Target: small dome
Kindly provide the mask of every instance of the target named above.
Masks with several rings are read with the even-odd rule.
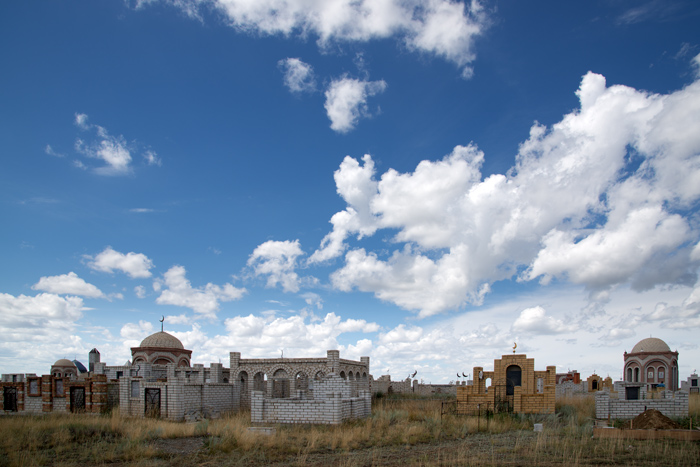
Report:
[[[88,371],[86,367],[79,361],[77,360],[73,360],[72,363],[74,363],[80,373],[87,373]]]
[[[170,334],[161,331],[151,335],[145,338],[141,343],[139,347],[161,348],[174,349],[184,349],[184,347],[180,340]]]
[[[58,359],[53,365],[53,366],[64,367],[74,367],[75,369],[76,365],[73,362],[67,359]]]
[[[647,338],[638,342],[633,348],[631,353],[644,352],[670,352],[670,348],[663,340],[656,338]]]

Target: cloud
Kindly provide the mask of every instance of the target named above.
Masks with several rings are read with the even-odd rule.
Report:
[[[342,133],[347,133],[355,127],[359,119],[371,116],[367,104],[367,98],[382,92],[386,89],[387,85],[385,81],[365,81],[344,77],[340,79],[332,81],[325,93],[326,100],[324,106],[326,110],[328,117],[331,121],[331,128],[336,131]]]
[[[346,333],[373,333],[379,330],[378,324],[361,320],[345,320],[333,313],[328,313],[321,320],[312,315],[296,315],[285,318],[270,316],[237,316],[225,320],[226,334],[207,339],[202,352],[209,355],[213,358],[217,355],[228,355],[229,350],[244,349],[249,357],[270,357],[270,349],[284,350],[285,357],[296,357],[316,355],[325,356],[328,349],[345,349],[338,343],[338,337]],[[343,358],[358,358],[362,355],[350,355],[343,353]]]
[[[56,276],[41,277],[38,283],[34,284],[32,287],[33,290],[38,290],[55,294],[62,294],[77,295],[92,298],[102,298],[105,296],[101,290],[92,284],[87,283],[73,272],[68,272],[70,273]]]
[[[222,13],[229,24],[238,30],[256,34],[309,37],[316,36],[318,45],[323,49],[328,49],[333,43],[362,42],[393,37],[410,49],[420,53],[432,54],[443,58],[462,68],[462,76],[471,77],[471,68],[467,65],[474,60],[474,39],[482,34],[488,23],[488,18],[478,2],[473,1],[468,4],[452,0],[427,0],[406,2],[402,0],[339,0],[331,2],[310,2],[303,0],[281,0],[259,1],[237,0],[213,0],[209,2],[198,0],[178,0],[170,3],[181,9],[190,17],[201,19],[199,11],[202,6],[210,6]],[[136,8],[156,2],[156,0],[137,0]]]
[[[312,66],[302,61],[298,58],[287,58],[278,62],[278,65],[284,74],[284,84],[292,93],[313,92],[316,88],[316,83]]]
[[[64,155],[55,151],[51,146],[47,144],[45,148],[45,153],[52,156],[59,157],[64,157]]]
[[[130,252],[125,254],[115,251],[109,246],[103,251],[93,258],[87,255],[83,256],[88,261],[88,267],[94,270],[103,272],[112,273],[116,270],[124,272],[132,278],[147,278],[152,276],[150,269],[154,267],[152,262],[145,254]]]
[[[143,299],[141,298],[145,298],[146,294],[146,290],[144,286],[140,285],[135,287],[134,288],[134,292],[137,297]]]
[[[132,164],[133,160],[132,154],[135,144],[128,144],[123,136],[111,136],[107,129],[101,126],[89,123],[88,115],[76,112],[74,122],[81,131],[89,133],[88,139],[77,138],[74,146],[77,152],[89,158],[101,160],[105,165],[92,168],[94,172],[101,175],[112,176],[128,175],[133,172]],[[162,166],[162,162],[154,150],[145,150],[142,155],[146,165]],[[82,160],[74,160],[72,164],[81,169],[86,170],[90,168]],[[53,155],[60,155],[54,153],[50,145],[47,145],[46,152]]]
[[[349,235],[357,233],[359,238],[371,235],[376,231],[378,224],[377,220],[371,212],[370,203],[373,197],[377,195],[377,183],[374,179],[374,163],[369,155],[365,155],[363,159],[364,165],[362,166],[353,158],[346,156],[338,169],[334,174],[338,194],[345,200],[348,206],[345,210],[335,214],[330,221],[334,229],[322,239],[320,248],[309,257],[308,262],[310,264],[328,261],[342,254],[346,247],[345,240]]]
[[[160,167],[162,164],[162,160],[158,157],[156,152],[151,150],[148,150],[144,152],[143,157],[148,165],[151,166],[155,165]]]
[[[255,276],[268,275],[267,287],[274,287],[280,283],[285,292],[298,292],[300,285],[300,279],[295,271],[297,264],[297,258],[303,254],[298,240],[293,241],[274,241],[270,240],[258,246],[250,256],[247,263],[249,267],[253,268]]]
[[[246,292],[246,288],[239,289],[228,283],[221,286],[210,283],[203,287],[193,288],[185,276],[186,272],[184,266],[172,266],[163,276],[164,279],[154,282],[154,289],[161,292],[160,296],[156,299],[156,303],[163,305],[172,305],[190,308],[196,313],[205,318],[215,318],[221,301],[226,302],[240,299]]]
[[[323,308],[323,301],[319,295],[315,293],[309,292],[304,293],[300,296],[306,301],[307,305],[314,306],[319,310]]]
[[[153,332],[153,325],[149,322],[141,320],[138,324],[131,323],[127,323],[123,325],[120,331],[120,335],[123,339],[134,342],[139,342],[135,345],[129,345],[132,346],[138,346],[141,340],[142,340]]]
[[[46,368],[42,371],[48,372],[50,365],[62,356],[86,354],[88,349],[82,343],[80,337],[75,335],[76,322],[82,317],[83,302],[82,298],[74,296],[63,297],[49,293],[41,293],[35,296],[20,295],[16,297],[5,293],[0,293],[0,331],[3,337],[0,346],[7,361],[5,370],[21,361],[21,366],[12,372],[23,373],[28,368]],[[32,345],[25,345],[30,341]]]
[[[363,165],[347,156],[334,175],[338,192],[348,206],[330,219],[333,227],[309,258],[308,265],[344,256],[344,265],[330,276],[334,288],[345,291],[358,289],[425,316],[481,302],[493,282],[515,278],[524,281],[539,279],[544,285],[555,279],[581,284],[598,297],[615,285],[630,284],[638,291],[666,284],[689,286],[695,283],[700,259],[697,246],[700,234],[697,223],[691,220],[692,209],[700,197],[700,133],[693,130],[700,126],[700,80],[666,95],[646,93],[623,85],[607,86],[604,76],[588,72],[576,92],[581,106],[550,127],[534,123],[528,139],[522,143],[511,170],[483,178],[481,168],[485,155],[473,144],[457,147],[440,161],[421,161],[413,172],[403,173],[390,169],[378,177],[370,155],[362,157]],[[380,231],[390,232],[395,249],[374,251],[363,245],[351,246]]]
[[[112,137],[105,128],[98,125],[93,125],[88,123],[88,116],[85,114],[75,114],[75,124],[83,131],[95,130],[96,135],[96,139],[87,142],[79,138],[76,140],[75,147],[76,151],[88,157],[102,160],[106,165],[94,169],[95,172],[102,175],[122,175],[129,174],[131,170],[130,164],[132,160],[131,154],[126,142],[122,136]]]
[[[540,306],[524,309],[520,314],[513,324],[513,331],[537,335],[549,335],[576,332],[577,328],[575,325],[566,325],[563,321],[547,315],[545,309]]]

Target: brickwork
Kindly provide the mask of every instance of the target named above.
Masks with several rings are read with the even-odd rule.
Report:
[[[267,398],[262,391],[251,391],[251,422],[256,423],[302,423],[325,424],[339,424],[348,419],[363,418],[369,416],[371,412],[371,396],[369,390],[362,390],[357,397],[351,397],[353,390],[352,383],[336,374],[332,373],[319,380],[314,380],[309,392],[299,391],[296,398],[284,399]],[[313,394],[313,400],[301,397],[309,394]]]
[[[628,400],[611,397],[610,391],[605,390],[596,393],[595,397],[596,415],[596,419],[631,419],[649,409],[655,409],[669,417],[688,417],[689,402],[688,393],[681,391],[674,392],[670,391],[662,391],[661,398],[649,399],[646,398],[647,392],[641,394],[645,397],[637,400]]]
[[[380,393],[385,394],[397,393],[404,394],[416,394],[421,396],[428,397],[438,394],[445,394],[456,395],[456,390],[460,383],[454,384],[422,384],[417,380],[412,381],[408,379],[401,381],[392,381],[390,375],[384,375],[375,380],[371,378],[370,385],[372,394]],[[467,384],[465,382],[460,384]]]
[[[27,375],[22,382],[10,383],[0,383],[0,393],[4,393],[6,388],[13,388],[15,396],[17,413],[31,413],[36,414],[52,412],[66,412],[74,409],[90,413],[103,413],[110,408],[107,397],[106,376],[99,375],[79,381],[75,381],[68,377],[56,378],[50,375],[45,375],[40,378],[33,375]],[[75,408],[71,406],[71,388],[79,388],[84,396],[84,407]],[[2,412],[9,412],[4,408],[4,398],[0,403]]]
[[[249,407],[251,403],[250,394],[255,390],[263,391],[267,397],[295,394],[300,386],[308,386],[312,380],[318,380],[331,373],[335,373],[343,379],[350,382],[351,394],[356,397],[360,391],[370,391],[369,357],[361,357],[360,361],[341,359],[337,350],[328,350],[326,358],[289,358],[267,359],[242,359],[240,352],[230,352],[230,380],[241,386],[241,407]]]
[[[456,387],[458,413],[474,413],[485,410],[496,411],[511,410],[517,413],[536,413],[545,414],[554,413],[555,399],[556,366],[548,366],[546,371],[534,371],[534,359],[529,359],[523,354],[510,354],[494,361],[494,371],[484,371],[482,367],[474,367],[475,384]],[[508,373],[509,369],[517,373],[518,377],[511,375],[509,380]],[[486,384],[487,380],[491,380],[491,385],[488,389]]]

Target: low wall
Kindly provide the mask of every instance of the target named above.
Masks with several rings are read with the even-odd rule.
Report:
[[[263,398],[263,391],[251,391],[251,422],[256,423],[299,423],[322,424],[340,424],[345,420],[368,417],[371,412],[371,399],[369,391],[361,391],[360,397],[342,398],[340,394],[326,394],[326,399],[279,399]]]
[[[684,417],[688,416],[689,403],[688,393],[681,391],[673,392],[665,390],[662,394],[662,398],[630,400],[611,398],[607,391],[596,393],[595,398],[596,414],[596,418],[601,419],[631,419],[649,409],[656,409],[664,415],[668,417]]]

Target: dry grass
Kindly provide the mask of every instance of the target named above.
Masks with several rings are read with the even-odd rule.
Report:
[[[499,415],[489,418],[441,416],[441,400],[383,398],[375,401],[371,417],[334,426],[304,425],[277,426],[275,434],[267,436],[249,431],[250,415],[244,412],[219,419],[192,424],[146,419],[127,419],[114,414],[108,416],[66,415],[0,417],[0,466],[121,464],[150,466],[159,465],[346,465],[481,465],[699,465],[700,444],[674,441],[635,441],[616,439],[591,439],[593,398],[583,398],[558,401],[556,415],[544,416]],[[191,453],[164,452],[159,446],[166,440],[174,444],[183,444],[197,436],[203,448]],[[691,415],[698,416],[700,397],[691,397]],[[544,423],[544,433],[533,433],[533,423]]]

